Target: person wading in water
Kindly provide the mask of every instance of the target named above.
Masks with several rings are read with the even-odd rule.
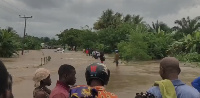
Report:
[[[104,63],[105,59],[104,54],[103,52],[100,52],[100,57],[101,63]]]
[[[118,51],[118,50],[115,51],[115,55],[114,62],[115,62],[117,67],[118,67],[119,61],[119,56],[120,58]]]

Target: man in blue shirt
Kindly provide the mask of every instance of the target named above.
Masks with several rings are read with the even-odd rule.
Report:
[[[191,83],[194,88],[196,88],[200,93],[200,77],[197,78]]]
[[[200,98],[200,93],[194,88],[185,84],[180,80],[179,81],[178,76],[181,71],[181,70],[179,66],[179,62],[176,58],[172,57],[166,57],[162,59],[160,63],[160,68],[159,72],[161,77],[162,77],[163,81],[165,79],[171,80],[171,81],[174,86],[177,98]],[[162,98],[162,94],[161,94],[159,86],[154,86],[148,90],[148,93],[154,94],[156,97],[157,98]]]

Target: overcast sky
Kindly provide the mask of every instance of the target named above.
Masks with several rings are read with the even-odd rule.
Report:
[[[0,27],[5,28],[9,26],[13,27],[21,36],[23,33],[24,23],[24,19],[20,18],[19,19],[19,15],[33,16],[33,18],[27,20],[27,32],[29,35],[41,37],[43,36],[47,36],[51,38],[62,31],[68,28],[80,28],[83,26],[88,25],[93,28],[93,23],[101,16],[102,12],[109,8],[115,12],[119,12],[124,14],[123,15],[129,14],[133,15],[133,14],[137,15],[138,14],[142,16],[146,22],[151,24],[151,22],[157,20],[162,21],[166,23],[170,26],[174,26],[174,20],[189,16],[193,18],[200,15],[199,8],[200,10],[200,0],[0,0]]]

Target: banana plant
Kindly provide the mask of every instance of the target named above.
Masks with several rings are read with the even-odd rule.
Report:
[[[171,45],[170,46],[169,50],[167,50],[178,54],[180,51],[187,53],[191,53],[196,52],[200,53],[200,32],[198,31],[197,31],[192,34],[183,35],[184,37],[178,41],[176,41]]]

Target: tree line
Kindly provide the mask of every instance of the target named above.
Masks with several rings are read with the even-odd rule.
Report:
[[[62,45],[75,46],[79,47],[79,49],[88,48],[92,48],[107,53],[111,53],[117,48],[120,52],[121,58],[126,61],[135,60],[145,60],[160,59],[164,57],[169,55],[174,56],[184,61],[188,61],[195,62],[200,60],[200,33],[199,29],[200,25],[200,15],[192,19],[189,17],[174,21],[175,26],[171,28],[165,23],[160,21],[152,22],[152,24],[147,24],[140,15],[129,15],[131,14],[124,15],[118,12],[114,13],[111,9],[106,9],[108,10],[104,11],[97,21],[94,23],[93,28],[89,28],[87,25],[80,29],[75,29],[73,28],[65,30],[59,34],[57,34],[59,41]]]
[[[195,62],[200,61],[200,33],[199,29],[200,25],[200,15],[192,19],[189,17],[183,18],[179,20],[175,20],[174,23],[175,26],[171,28],[168,25],[161,21],[152,22],[152,24],[147,24],[140,15],[129,15],[131,14],[124,15],[118,12],[114,13],[111,9],[108,9],[104,11],[103,10],[102,14],[94,24],[92,28],[86,25],[80,29],[71,28],[67,29],[56,35],[58,36],[58,40],[47,38],[49,37],[42,37],[42,38],[26,35],[25,40],[17,34],[17,33],[14,29],[10,27],[6,29],[0,29],[0,57],[11,57],[13,53],[14,53],[22,49],[22,45],[26,49],[41,49],[40,43],[45,43],[50,46],[57,45],[61,45],[64,47],[68,46],[72,47],[75,46],[79,49],[91,48],[107,53],[112,53],[116,49],[118,49],[122,59],[127,61],[134,60],[145,60],[160,59],[166,56],[174,56],[178,58],[183,61],[188,61]]]
[[[58,43],[56,42],[58,41],[53,38],[51,39],[47,37],[41,37],[41,38],[28,35],[25,35],[25,39],[23,41],[23,37],[20,37],[17,33],[12,27],[9,27],[5,29],[1,29],[0,27],[0,57],[10,57],[14,54],[13,53],[19,54],[19,52],[23,47],[26,50],[36,50],[41,49],[41,43],[45,43],[50,46],[57,45]]]

